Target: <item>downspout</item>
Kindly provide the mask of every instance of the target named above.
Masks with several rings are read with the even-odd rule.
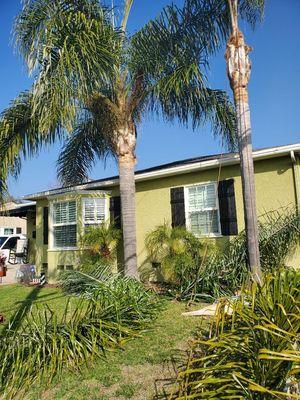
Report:
[[[299,159],[293,150],[291,152],[290,150],[290,155],[292,162],[293,170],[293,174],[295,193],[295,197],[297,210],[300,211],[300,166]]]

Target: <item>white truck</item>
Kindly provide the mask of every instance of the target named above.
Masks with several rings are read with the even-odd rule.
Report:
[[[20,234],[18,235],[0,236],[0,254],[6,258],[6,263],[17,264],[18,262],[23,263],[27,263],[27,240],[25,235]]]

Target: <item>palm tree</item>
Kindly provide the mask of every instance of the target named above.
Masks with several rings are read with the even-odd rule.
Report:
[[[67,139],[58,160],[58,173],[62,182],[69,185],[78,184],[88,179],[88,175],[96,160],[112,155],[118,161],[125,262],[125,275],[137,278],[134,168],[136,163],[136,145],[137,127],[145,115],[154,114],[162,115],[168,122],[177,119],[184,125],[192,124],[194,130],[206,121],[210,123],[214,134],[224,136],[228,143],[234,143],[235,125],[234,109],[224,91],[210,89],[206,76],[209,64],[209,56],[219,49],[224,31],[228,32],[228,22],[208,4],[201,12],[195,14],[193,0],[186,0],[182,9],[173,5],[165,8],[160,15],[131,36],[126,31],[127,23],[133,0],[125,0],[123,15],[118,27],[112,12],[94,0],[28,0],[16,21],[14,31],[17,46],[35,79],[31,89],[21,94],[2,114],[0,132],[1,181],[4,182],[9,174],[19,174],[22,158],[39,152],[41,147],[63,139]]]
[[[254,174],[254,168],[252,150],[250,111],[247,88],[250,76],[251,65],[248,55],[251,50],[251,48],[245,44],[243,33],[239,30],[238,23],[238,0],[228,0],[231,18],[232,30],[230,37],[228,41],[226,51],[227,73],[230,83],[233,92],[237,118],[237,130],[241,168],[241,172],[243,191],[244,210],[245,226],[247,242],[249,265],[253,279],[260,284],[262,280],[262,273],[260,263],[259,241]],[[253,5],[263,10],[264,5],[264,0],[252,1]],[[248,2],[251,7],[251,1]]]
[[[258,240],[258,229],[255,192],[251,134],[250,113],[247,87],[250,74],[250,62],[247,54],[251,51],[249,46],[245,45],[243,34],[238,28],[238,16],[254,27],[263,14],[265,4],[265,0],[191,0],[187,2],[194,8],[194,15],[203,15],[210,8],[218,20],[219,27],[221,34],[221,40],[228,40],[226,53],[227,71],[231,87],[233,91],[236,112],[237,124],[237,138],[240,157],[243,192],[244,212],[248,254],[249,266],[254,280],[261,283],[261,275],[260,260]],[[189,22],[194,25],[194,29],[197,29],[197,25],[193,20]],[[194,40],[198,40],[197,35]]]

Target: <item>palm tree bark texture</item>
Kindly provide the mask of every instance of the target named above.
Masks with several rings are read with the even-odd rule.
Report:
[[[248,54],[252,49],[245,44],[243,33],[238,28],[238,23],[237,0],[228,0],[229,2],[232,21],[232,33],[228,41],[225,56],[227,64],[227,73],[233,93],[237,117],[237,129],[239,148],[243,194],[245,227],[246,230],[249,265],[252,275],[254,281],[261,283],[262,277],[260,262],[257,213],[254,174],[254,168],[252,152],[251,126],[248,93],[247,87],[249,82],[251,66]]]
[[[120,191],[122,215],[122,224],[124,248],[124,255],[125,275],[131,277],[138,279],[136,245],[136,227],[135,204],[135,181],[134,172],[136,161],[135,153],[136,141],[136,131],[133,123],[128,126],[120,130],[117,136],[117,147],[116,152],[118,156],[119,178]]]

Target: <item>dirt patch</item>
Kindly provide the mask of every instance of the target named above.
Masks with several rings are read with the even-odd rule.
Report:
[[[168,360],[164,363],[155,365],[149,364],[127,365],[121,365],[121,371],[122,379],[109,387],[100,386],[99,391],[104,398],[108,398],[110,400],[127,400],[125,399],[142,400],[160,398],[166,391],[169,392],[177,376],[176,363]],[[97,386],[94,381],[93,383],[88,381],[84,384]]]

